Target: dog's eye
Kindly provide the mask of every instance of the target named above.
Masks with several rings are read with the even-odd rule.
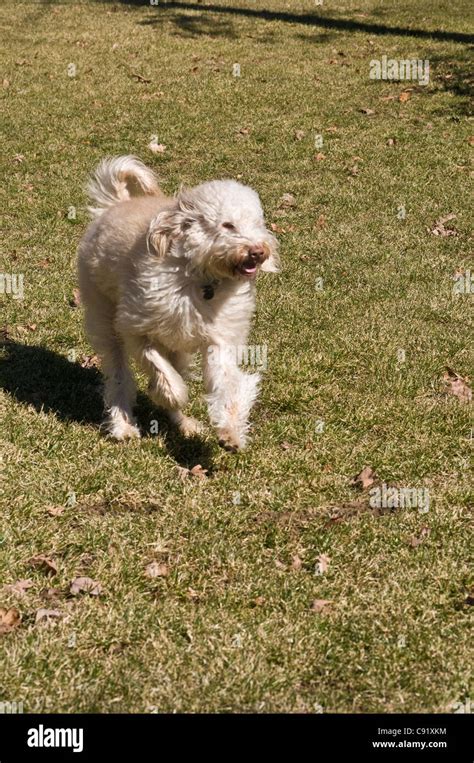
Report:
[[[236,230],[235,225],[230,222],[224,222],[221,226],[229,230],[234,231]]]

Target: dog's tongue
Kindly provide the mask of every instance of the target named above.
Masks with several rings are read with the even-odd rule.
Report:
[[[256,265],[251,263],[244,263],[242,267],[243,272],[247,273],[248,274],[252,274],[256,272]]]

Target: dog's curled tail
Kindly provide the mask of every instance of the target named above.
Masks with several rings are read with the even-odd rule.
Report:
[[[88,207],[89,213],[94,217],[98,217],[108,208],[133,197],[148,195],[161,195],[156,174],[133,155],[126,156],[112,157],[103,159],[91,176],[86,189],[91,203]]]

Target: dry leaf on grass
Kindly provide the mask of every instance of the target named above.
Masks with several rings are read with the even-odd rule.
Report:
[[[469,145],[473,145],[474,147],[474,135],[470,135],[467,140]]]
[[[195,477],[199,479],[206,479],[208,470],[203,468],[199,463],[190,469],[186,468],[187,467],[176,466],[180,479],[184,482],[190,477]]]
[[[191,475],[200,479],[206,479],[208,470],[203,468],[200,464],[198,464],[191,468],[190,473]]]
[[[321,153],[323,152],[318,152],[314,157],[316,161],[321,161],[325,159],[325,154]]]
[[[386,145],[391,147],[395,145],[396,143],[396,139],[394,138],[389,138]]]
[[[169,569],[167,564],[156,562],[158,561],[153,561],[147,565],[145,571],[145,575],[150,578],[162,577],[166,577],[169,573]]]
[[[456,219],[456,215],[453,213],[451,213],[437,220],[432,228],[427,230],[434,235],[441,237],[455,236],[459,234],[455,228],[446,228],[445,224],[450,221]]]
[[[99,367],[99,356],[95,355],[83,355],[80,364],[81,368],[88,368]]]
[[[403,103],[403,102],[407,102],[410,98],[411,96],[410,92],[405,91],[399,94],[399,101]]]
[[[166,150],[166,146],[163,144],[157,142],[157,138],[156,137],[152,138],[152,139],[148,145],[148,149],[154,153],[164,153]]]
[[[24,596],[26,591],[34,585],[33,581],[30,579],[23,579],[11,584],[5,585],[3,589],[6,592],[10,592],[20,596]]]
[[[333,602],[333,600],[317,599],[315,599],[312,604],[311,609],[314,612],[319,613],[323,611],[326,607],[330,606]]]
[[[291,566],[292,570],[297,571],[301,570],[303,565],[302,561],[299,555],[295,554],[292,559],[292,563]]]
[[[422,527],[418,536],[415,535],[411,537],[409,541],[409,545],[413,548],[415,548],[422,544],[429,535],[431,531],[429,527],[426,526]]]
[[[373,109],[367,108],[363,108],[359,110],[367,116],[371,116],[375,114],[375,112]]]
[[[278,234],[283,234],[290,233],[295,231],[295,227],[291,225],[284,228],[275,223],[271,223],[270,227],[271,227],[272,231]]]
[[[316,567],[318,574],[323,574],[327,572],[331,559],[328,555],[322,554],[318,557],[318,561]]]
[[[21,615],[18,609],[14,608],[7,609],[0,608],[0,635],[5,634],[13,630],[20,625],[21,621]]]
[[[286,209],[296,207],[297,203],[295,197],[289,193],[285,193],[280,197],[278,204],[278,209]]]
[[[55,517],[60,515],[64,512],[65,508],[61,506],[51,506],[46,509],[47,513],[52,516]]]
[[[450,367],[446,367],[443,377],[443,381],[445,382],[446,390],[448,393],[457,397],[461,403],[470,403],[472,400],[472,390],[469,384],[470,379],[467,377],[464,378],[451,369]]]
[[[94,596],[97,596],[101,594],[103,590],[101,584],[94,580],[89,577],[77,577],[71,582],[69,590],[71,594],[76,595],[80,593],[87,593]]]
[[[365,466],[360,472],[351,479],[350,484],[363,490],[367,489],[377,480],[377,476],[370,466]]]
[[[301,130],[296,130],[294,134],[294,138],[295,140],[300,141],[305,137],[305,131]]]
[[[51,558],[44,555],[37,555],[32,557],[28,561],[29,565],[44,572],[48,575],[53,576],[57,574],[58,569],[56,564]]]
[[[288,450],[292,448],[292,446],[289,442],[285,441],[284,440],[281,444],[280,442],[280,448],[283,450]]]
[[[62,613],[58,610],[41,608],[36,611],[35,623],[45,620],[48,622],[51,618],[58,618],[62,616]]]
[[[74,308],[80,306],[81,304],[81,300],[80,293],[79,289],[75,288],[77,289],[73,289],[73,295],[72,297],[69,301],[69,305]]]

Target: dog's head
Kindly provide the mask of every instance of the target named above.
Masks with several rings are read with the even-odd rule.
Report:
[[[190,260],[191,266],[201,273],[216,278],[254,279],[259,271],[279,272],[278,242],[266,227],[258,194],[250,188],[232,180],[218,180],[205,183],[194,188],[182,190],[176,198],[173,205],[159,214],[151,223],[148,238],[158,256],[163,257],[168,253],[184,255]]]

